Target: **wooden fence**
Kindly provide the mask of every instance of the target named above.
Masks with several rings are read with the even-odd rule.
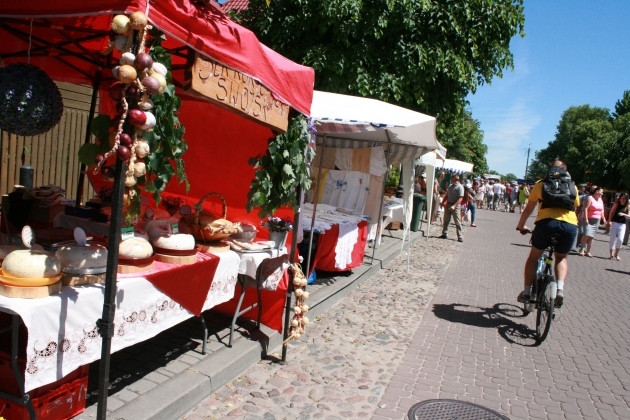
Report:
[[[33,185],[37,187],[51,184],[59,186],[65,190],[67,198],[76,198],[76,191],[79,177],[80,165],[78,158],[78,150],[84,142],[92,92],[91,87],[61,83],[57,83],[64,101],[64,111],[59,123],[48,132],[37,136],[29,137],[20,136],[0,131],[0,148],[1,152],[0,167],[0,193],[3,195],[13,191],[14,185],[19,184],[19,174],[21,166],[26,164],[34,167],[34,178]],[[95,195],[94,191],[86,178],[83,190],[83,202]]]

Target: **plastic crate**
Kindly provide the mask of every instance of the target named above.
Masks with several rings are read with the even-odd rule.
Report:
[[[17,382],[11,365],[10,354],[0,350],[0,379],[0,391],[16,396],[21,396]],[[89,365],[84,365],[75,370],[56,382],[34,389],[28,392],[32,399],[33,398],[40,396],[63,385],[79,379],[83,379],[87,380],[89,373]],[[24,357],[18,357],[18,367],[22,375],[24,375],[26,363]]]
[[[33,397],[32,401],[37,420],[64,420],[69,419],[79,414],[85,410],[88,381],[88,377],[86,376],[60,386],[47,392],[41,392],[37,397]],[[0,398],[0,416],[8,420],[30,420],[28,411],[26,407],[11,401]]]

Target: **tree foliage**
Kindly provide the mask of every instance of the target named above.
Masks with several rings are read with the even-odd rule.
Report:
[[[487,147],[483,142],[483,131],[481,130],[479,121],[473,119],[470,111],[464,111],[462,118],[457,118],[447,127],[443,127],[438,132],[438,137],[442,145],[447,148],[447,152],[448,158],[459,160],[473,164],[475,174],[480,175],[488,172],[488,166],[485,156],[487,152]]]
[[[374,98],[432,115],[447,123],[463,113],[467,95],[494,77],[501,77],[503,70],[513,68],[513,56],[509,49],[510,40],[516,35],[524,36],[523,0],[471,0],[463,1],[441,0],[289,0],[251,0],[247,10],[237,17],[240,22],[254,31],[263,43],[291,59],[314,68],[316,72],[316,89],[338,93]]]
[[[569,107],[563,114],[557,128],[555,139],[549,143],[547,147],[537,152],[531,170],[532,177],[541,178],[545,176],[548,166],[555,158],[559,158],[566,163],[573,179],[578,183],[591,182],[611,190],[626,190],[630,188],[630,176],[625,169],[630,162],[630,114],[626,106],[630,104],[630,94],[627,90],[620,101],[615,105],[616,112],[611,115],[608,109],[586,105]]]

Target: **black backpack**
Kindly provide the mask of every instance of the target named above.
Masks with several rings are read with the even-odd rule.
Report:
[[[542,193],[541,208],[559,208],[569,210],[575,210],[575,200],[577,195],[577,191],[569,173],[559,167],[553,167],[549,169],[547,176],[542,182]]]

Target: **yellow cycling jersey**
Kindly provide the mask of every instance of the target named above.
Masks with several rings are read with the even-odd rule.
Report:
[[[537,221],[544,219],[553,219],[566,222],[575,225],[579,224],[575,210],[570,210],[558,208],[547,208],[543,209],[541,208],[542,202],[542,181],[540,181],[535,184],[530,193],[529,200],[538,202],[538,212],[536,220]],[[575,186],[576,196],[574,204],[576,208],[580,205],[579,196],[577,188]]]

